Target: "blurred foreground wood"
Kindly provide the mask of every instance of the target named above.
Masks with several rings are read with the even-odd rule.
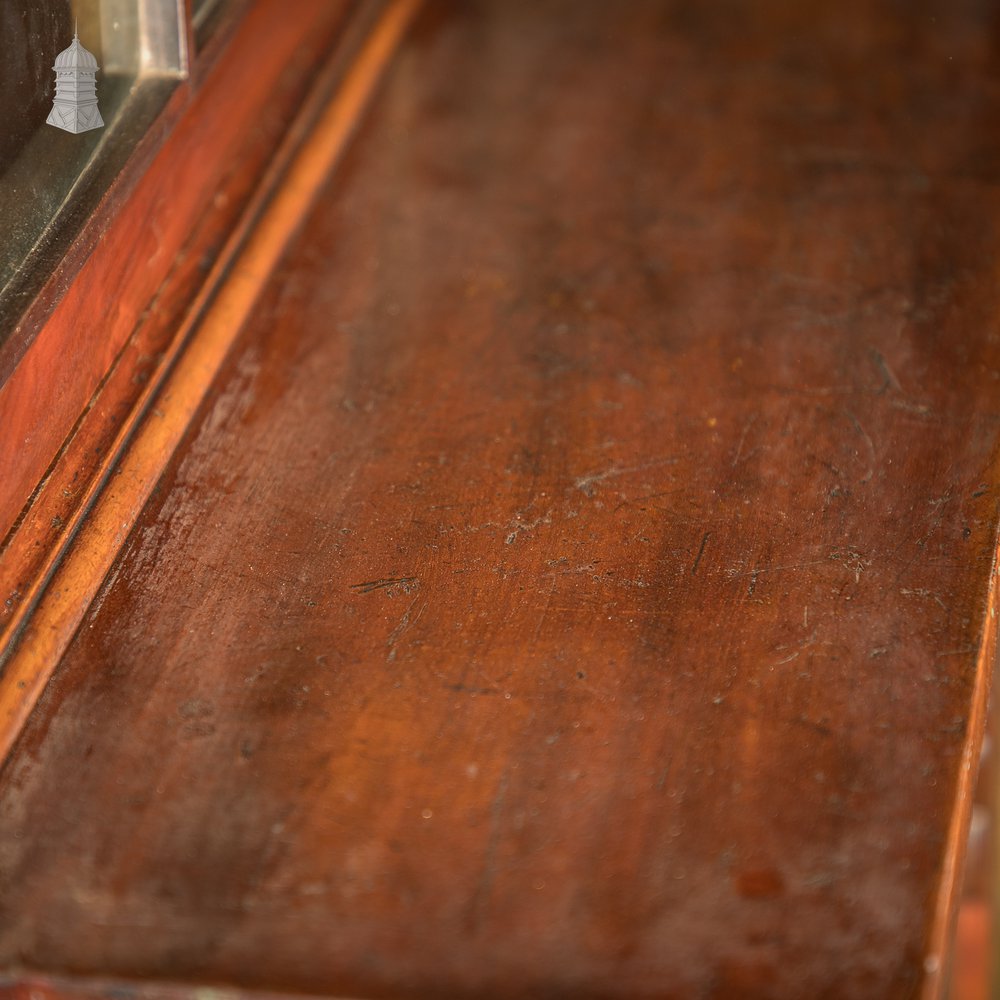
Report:
[[[54,995],[103,995],[102,982],[149,983],[150,996],[191,985],[355,997],[897,998],[938,995],[947,959],[994,651],[1000,353],[1000,106],[993,18],[977,4],[879,5],[496,2],[430,3],[392,65],[364,124],[265,288],[182,440],[159,456],[164,472],[82,620],[0,774],[0,965],[21,985],[54,977]],[[28,663],[65,594],[53,586],[11,656]],[[145,419],[176,421],[187,381],[182,364]]]

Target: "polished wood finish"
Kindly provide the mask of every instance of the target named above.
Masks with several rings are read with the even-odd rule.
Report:
[[[0,965],[62,976],[371,997],[897,998],[935,995],[941,983],[995,645],[998,417],[1000,216],[992,25],[978,5],[687,4],[472,0],[429,7],[317,209],[277,269],[64,655],[0,774]],[[14,655],[44,645],[45,603]],[[190,415],[167,391],[155,404],[165,421]]]

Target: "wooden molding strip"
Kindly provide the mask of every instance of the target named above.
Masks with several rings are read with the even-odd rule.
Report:
[[[1000,567],[1000,554],[995,543],[984,622],[976,659],[974,689],[964,736],[960,765],[943,857],[942,870],[937,886],[925,951],[921,1000],[938,1000],[947,993],[947,960],[954,938],[955,924],[961,899],[964,866],[982,746],[989,711],[990,693],[997,657],[997,617],[1000,613],[998,593],[998,571]]]
[[[230,239],[231,252],[222,254],[217,281],[210,281],[138,406],[132,426],[123,427],[114,445],[106,473],[90,487],[92,494],[77,512],[78,530],[12,646],[0,677],[0,760],[6,757],[155,486],[217,374],[260,293],[339,156],[418,7],[421,0],[390,0],[312,131],[265,201],[252,232],[239,231]]]

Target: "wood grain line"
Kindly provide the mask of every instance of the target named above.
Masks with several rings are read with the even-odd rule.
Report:
[[[374,26],[342,84],[287,171],[281,183],[214,292],[205,292],[206,305],[192,311],[190,336],[183,331],[175,343],[184,346],[173,364],[164,364],[160,383],[150,386],[144,401],[142,422],[129,442],[129,427],[122,430],[114,448],[122,452],[119,465],[91,487],[92,495],[78,510],[79,529],[6,660],[0,683],[0,760],[7,755],[155,485],[220,368],[263,287],[343,149],[391,57],[420,4],[420,0],[393,0]]]

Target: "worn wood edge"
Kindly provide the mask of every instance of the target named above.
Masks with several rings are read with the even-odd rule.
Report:
[[[1000,568],[1000,533],[994,538],[994,550],[980,642],[975,664],[974,684],[952,807],[944,849],[941,874],[934,899],[924,954],[922,1000],[942,1000],[947,994],[949,957],[961,898],[962,878],[975,789],[979,770],[980,753],[986,727],[992,680],[996,664],[998,602],[998,572]]]
[[[0,974],[0,1000],[99,1000],[127,997],[137,1000],[364,1000],[352,995],[278,992],[213,984],[191,984],[167,980],[149,979],[109,978],[85,976],[54,976],[29,970],[8,970]]]
[[[422,0],[389,0],[341,85],[292,163],[203,311],[191,321],[191,338],[166,372],[161,389],[151,384],[145,399],[145,409],[126,448],[123,430],[120,461],[93,486],[91,502],[79,508],[78,531],[39,597],[21,635],[13,640],[0,680],[0,761],[6,758],[138,516],[211,385],[266,282],[337,159]]]
[[[140,373],[128,355],[154,320],[141,321],[98,388],[80,420],[43,477],[17,525],[0,545],[0,596],[16,592],[18,597],[8,613],[0,606],[0,668],[6,660],[15,639],[31,615],[40,596],[119,457],[181,350],[288,170],[289,165],[332,98],[387,0],[360,0],[335,49],[313,81],[308,96],[261,175],[250,198],[233,225],[207,276],[183,309],[182,320],[150,374]],[[74,485],[83,466],[82,459],[100,431],[101,411],[116,408],[115,383],[132,379],[139,375],[146,384],[118,423],[113,438],[93,473],[78,488],[78,500],[68,513],[52,498],[53,489]],[[31,521],[43,522],[55,516],[62,522],[62,530],[55,542],[40,536]],[[37,551],[39,544],[45,548],[40,558]],[[154,312],[155,300],[146,313]]]

